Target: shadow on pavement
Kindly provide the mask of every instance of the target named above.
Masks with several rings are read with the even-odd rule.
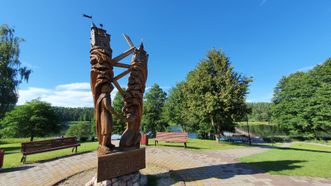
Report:
[[[5,173],[17,171],[26,170],[34,167],[36,166],[28,165],[27,166],[23,166],[19,167],[11,168],[0,169],[0,173]]]
[[[184,169],[176,170],[170,170],[171,176],[177,181],[183,181],[185,182],[190,181],[194,181],[212,178],[224,179],[228,179],[233,177],[237,175],[250,175],[254,174],[265,173],[269,171],[276,171],[274,172],[285,170],[291,170],[303,167],[298,165],[293,165],[297,163],[305,162],[306,161],[288,160],[283,161],[267,161],[248,163],[234,163],[215,165],[200,167]],[[258,168],[262,167],[264,170]],[[162,174],[156,176],[162,176],[163,172]]]
[[[61,159],[71,157],[80,155],[93,152],[94,151],[88,151],[86,152],[79,152],[67,155],[57,157],[48,159],[42,160],[37,161],[36,163],[44,163],[52,161]],[[29,163],[28,161],[27,163]]]

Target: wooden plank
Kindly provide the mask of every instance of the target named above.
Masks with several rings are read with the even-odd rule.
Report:
[[[66,138],[61,138],[46,140],[40,141],[26,142],[21,144],[22,146],[22,150],[21,148],[22,153],[34,153],[50,151],[54,149],[55,150],[65,148],[69,148],[75,146],[79,146],[79,144],[77,142],[77,138],[75,137],[70,137]]]
[[[116,152],[104,155],[98,155],[97,181],[99,182],[105,180],[109,180],[109,179],[135,172],[146,167],[146,161],[145,148],[140,148],[138,149],[123,151]]]

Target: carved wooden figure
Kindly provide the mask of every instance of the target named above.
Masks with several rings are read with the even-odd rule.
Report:
[[[96,122],[96,132],[99,143],[98,152],[100,154],[106,154],[111,153],[115,146],[111,142],[111,135],[113,127],[112,116],[118,117],[126,122],[127,126],[126,130],[123,132],[119,147],[123,149],[133,147],[139,148],[140,134],[140,126],[143,109],[143,97],[147,75],[147,64],[148,56],[142,43],[139,48],[135,48],[130,39],[126,34],[124,36],[130,47],[130,49],[116,57],[112,59],[112,50],[109,43],[110,41],[110,36],[105,30],[98,28],[93,24],[91,31],[91,49],[90,53],[91,73],[91,87],[94,103]],[[111,93],[115,86],[124,98],[124,107],[123,109],[125,116],[122,116],[114,111],[111,105]],[[129,73],[128,88],[124,92],[117,81]],[[131,54],[133,54],[131,64],[125,64],[121,63],[119,61]],[[113,67],[126,68],[126,70],[117,76],[114,76]]]
[[[135,50],[132,60],[131,65],[131,73],[129,77],[128,83],[128,87],[124,99],[124,107],[123,109],[126,116],[127,122],[127,127],[122,136],[120,143],[120,147],[130,147],[135,146],[139,148],[141,135],[140,134],[140,125],[142,117],[143,111],[143,96],[145,89],[145,85],[147,78],[147,64],[148,56],[144,49],[143,43],[139,48]]]

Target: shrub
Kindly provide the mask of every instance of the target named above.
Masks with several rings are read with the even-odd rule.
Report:
[[[89,122],[78,122],[78,123],[70,125],[70,126],[66,133],[66,136],[75,136],[81,141],[85,141],[90,137],[92,136],[91,125],[91,123]]]

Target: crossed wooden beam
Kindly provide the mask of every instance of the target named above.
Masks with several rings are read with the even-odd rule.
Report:
[[[124,37],[130,47],[131,48],[116,57],[112,59],[111,60],[111,64],[113,64],[113,66],[121,68],[125,68],[128,69],[114,77],[112,81],[114,85],[123,97],[124,97],[125,93],[123,89],[120,86],[118,82],[119,78],[120,79],[131,72],[131,65],[129,64],[120,63],[121,60],[130,55],[136,50],[136,48],[132,42],[129,36],[125,34],[123,34]]]

